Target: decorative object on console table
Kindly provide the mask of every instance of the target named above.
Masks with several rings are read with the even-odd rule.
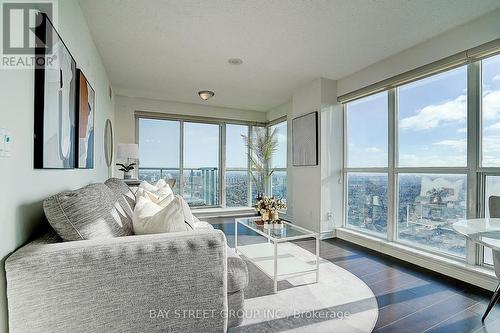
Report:
[[[94,132],[95,100],[95,92],[89,83],[82,71],[78,68],[77,73],[77,103],[78,111],[76,120],[77,120],[78,139],[76,148],[78,159],[78,168],[87,169],[92,169],[94,166]]]
[[[75,147],[76,143],[76,78],[76,62],[55,29],[47,15],[39,12],[36,17],[35,39],[36,43],[35,56],[37,60],[34,75],[34,169],[71,169],[77,166]],[[51,61],[47,61],[50,57]]]
[[[125,178],[124,183],[130,187],[138,187],[141,183],[141,181],[137,179],[126,179]]]
[[[139,157],[139,149],[137,144],[120,143],[117,147],[117,158],[122,159],[127,159],[127,163],[117,163],[117,165],[121,167],[119,170],[124,172],[124,179],[132,179],[132,170],[134,170],[137,163],[135,162]]]
[[[318,112],[313,112],[293,119],[292,124],[292,136],[293,166],[318,166]]]

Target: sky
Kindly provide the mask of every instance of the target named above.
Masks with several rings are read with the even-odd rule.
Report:
[[[148,119],[139,119],[140,166],[152,168],[179,168],[180,152],[180,123],[175,121]],[[219,153],[219,125],[184,122],[184,168],[218,167]],[[244,125],[237,125],[227,124],[226,129],[226,168],[248,168],[245,142],[241,135],[248,135],[248,127]],[[272,127],[277,127],[278,148],[273,156],[272,167],[286,167],[286,153],[287,124],[283,122]]]
[[[462,67],[405,85],[398,88],[398,134],[399,166],[406,167],[462,167],[466,166],[467,113],[467,66]],[[347,113],[348,167],[387,167],[387,129],[388,115],[387,91],[347,104]],[[483,61],[482,77],[483,81],[483,166],[500,166],[500,55]]]
[[[139,119],[139,148],[140,155],[139,162],[141,167],[155,167],[178,168],[180,155],[180,124],[176,121],[172,121],[148,119]]]

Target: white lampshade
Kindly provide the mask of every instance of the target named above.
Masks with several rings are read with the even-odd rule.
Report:
[[[122,159],[138,159],[139,157],[139,149],[138,144],[119,143],[117,146],[117,158]]]

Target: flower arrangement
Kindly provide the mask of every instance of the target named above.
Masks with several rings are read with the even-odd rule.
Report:
[[[279,199],[274,197],[266,196],[262,196],[258,198],[255,208],[262,216],[262,220],[266,221],[270,220],[276,223],[279,219],[278,210],[284,210],[287,208],[285,199]]]

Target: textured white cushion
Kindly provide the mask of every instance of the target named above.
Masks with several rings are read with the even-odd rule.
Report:
[[[192,228],[190,229],[195,229],[195,225],[196,217],[193,215],[189,206],[183,197],[179,195],[174,196],[181,202],[182,206],[183,214],[185,223],[186,223]]]
[[[162,179],[158,181],[153,185],[149,183],[146,181],[141,182],[141,183],[138,188],[138,192],[142,190],[143,191],[147,191],[152,193],[156,195],[161,199],[162,199],[170,195],[174,195],[173,191],[172,190],[168,184]]]
[[[165,207],[173,201],[175,197],[173,193],[162,196],[152,192],[146,190],[142,188],[141,188],[137,190],[136,194],[136,198],[142,197],[158,205],[163,208]]]
[[[159,179],[154,185],[155,187],[160,188],[168,185],[164,179]]]
[[[169,194],[169,195],[159,200],[157,204],[161,207],[165,207],[169,205],[175,198],[174,194]]]
[[[136,192],[136,199],[140,198],[138,197],[143,197],[153,202],[155,202],[159,201],[159,196],[149,191],[142,188],[139,188]]]
[[[184,216],[182,204],[178,198],[174,198],[169,204],[164,207],[158,205],[147,199],[143,196],[139,196],[136,203],[133,216],[133,221],[134,231],[136,235],[147,234],[188,231],[190,229],[184,220]]]
[[[151,184],[146,181],[142,181],[139,185],[138,187],[138,191],[140,189],[146,190],[152,192],[154,192],[159,189],[155,186]]]
[[[210,223],[203,221],[201,221],[197,220],[199,221],[194,222],[194,230],[212,229],[214,229],[214,228]]]

